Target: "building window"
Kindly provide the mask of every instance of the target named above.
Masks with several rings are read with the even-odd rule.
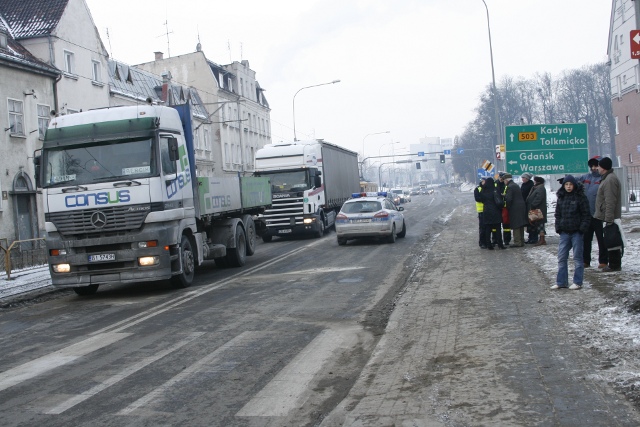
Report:
[[[43,140],[50,121],[50,106],[46,105],[38,104],[37,107],[38,120],[39,138]]]
[[[207,150],[211,150],[210,137],[210,133],[209,129],[204,129],[204,149]]]
[[[629,153],[629,163],[633,163],[633,160],[632,153]]]
[[[64,50],[64,71],[70,74],[75,74],[74,54],[72,52]]]
[[[618,118],[616,115],[615,120],[615,134],[618,135],[619,135],[619,133]]]
[[[7,34],[3,33],[5,32],[0,32],[0,48],[6,49],[8,45]]]
[[[92,63],[92,80],[96,82],[101,82],[101,75],[100,70],[101,72],[100,62],[98,61],[93,60]]]
[[[10,130],[10,135],[17,135],[24,136],[24,125],[23,102],[18,100],[8,99],[9,124]]]
[[[226,143],[224,145],[224,159],[226,164],[229,165],[231,160],[230,158],[229,145],[230,144]]]
[[[627,115],[626,118],[626,123],[629,124],[630,124],[630,116]]]

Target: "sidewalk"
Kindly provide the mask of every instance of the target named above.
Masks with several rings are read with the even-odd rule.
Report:
[[[431,242],[425,242],[426,260],[413,277],[392,315],[385,333],[348,397],[322,421],[322,426],[520,426],[543,425],[568,426],[640,426],[640,416],[621,394],[616,394],[599,374],[604,369],[601,360],[583,346],[582,338],[570,324],[581,308],[580,301],[596,298],[598,290],[586,286],[580,291],[553,292],[548,289],[552,281],[531,260],[538,256],[547,258],[557,251],[557,244],[541,247],[488,251],[477,248],[477,216],[471,204],[457,208],[443,231]]]
[[[27,292],[31,292],[35,290],[40,290],[53,289],[51,285],[51,280],[48,265],[34,268],[11,272],[10,279],[8,279],[5,271],[0,272],[0,303],[4,302],[11,297]]]

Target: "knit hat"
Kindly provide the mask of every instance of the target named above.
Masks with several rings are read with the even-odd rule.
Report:
[[[574,176],[572,175],[566,175],[563,180],[563,185],[566,183],[570,182],[571,183],[575,186],[577,185],[577,182]]]
[[[544,178],[543,178],[539,176],[535,176],[533,179],[536,184],[544,184],[545,181]]]
[[[599,165],[602,169],[609,170],[612,168],[612,160],[608,157],[604,157],[599,161]]]
[[[525,173],[521,174],[521,178],[530,180],[534,177],[533,176],[532,174],[527,172],[528,173]]]
[[[512,174],[506,173],[501,177],[503,180],[508,179],[512,179]]]
[[[588,165],[589,167],[598,166],[600,158],[602,158],[599,156],[595,156],[590,159],[589,158]]]

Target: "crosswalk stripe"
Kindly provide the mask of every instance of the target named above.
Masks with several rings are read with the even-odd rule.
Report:
[[[233,370],[241,360],[236,357],[233,363],[225,363],[227,352],[232,351],[237,351],[237,347],[244,347],[257,337],[264,336],[264,332],[247,331],[239,335],[200,360],[186,368],[166,382],[120,411],[116,415],[129,415],[153,402],[160,401],[165,394],[174,386],[191,376],[203,371],[220,371],[227,372]],[[246,357],[248,357],[247,352],[238,352]]]
[[[324,330],[310,343],[253,398],[235,415],[239,417],[251,417],[262,416],[267,417],[286,416],[289,411],[297,407],[298,401],[301,397],[316,373],[320,370],[325,362],[342,343],[341,335],[331,330]]]
[[[47,414],[59,414],[88,399],[94,396],[100,392],[117,383],[147,366],[154,362],[179,349],[204,334],[203,332],[189,334],[191,335],[170,347],[152,356],[145,358],[138,362],[128,367],[86,391],[70,398],[56,406],[44,412]]]
[[[131,335],[130,333],[116,333],[111,332],[93,336],[82,341],[13,368],[1,373],[0,374],[0,391],[4,390],[13,386],[71,362],[83,356],[114,343]]]

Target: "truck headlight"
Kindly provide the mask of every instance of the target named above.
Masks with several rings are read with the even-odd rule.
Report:
[[[303,220],[303,224],[310,224],[314,222],[315,222],[315,218],[304,218]]]
[[[141,266],[151,266],[159,264],[159,256],[149,256],[145,257],[141,257],[138,259],[140,267]]]
[[[55,264],[51,266],[53,267],[52,268],[55,273],[69,273],[70,271],[70,264]]]

